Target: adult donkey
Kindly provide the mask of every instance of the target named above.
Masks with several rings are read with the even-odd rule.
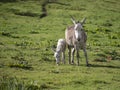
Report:
[[[79,57],[80,59],[79,53],[79,49],[83,49],[86,60],[87,67],[89,65],[88,60],[86,49],[86,44],[87,36],[83,28],[83,24],[85,23],[86,18],[85,18],[80,22],[78,21],[77,23],[75,20],[71,15],[72,18],[71,19],[74,25],[67,28],[65,32],[65,36],[66,42],[68,46],[69,61],[69,64],[74,64],[74,54],[76,50],[77,62],[78,66],[79,64]],[[71,58],[71,48],[72,50],[72,61]]]

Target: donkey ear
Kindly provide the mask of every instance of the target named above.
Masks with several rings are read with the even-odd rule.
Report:
[[[81,21],[82,26],[85,22],[86,20],[86,17],[82,19],[84,20]]]
[[[76,23],[75,19],[71,16],[71,21],[72,19],[73,24],[77,24]]]

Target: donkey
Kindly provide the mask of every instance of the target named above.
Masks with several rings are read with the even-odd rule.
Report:
[[[89,63],[88,65],[88,59],[87,55],[86,46],[87,36],[83,28],[83,24],[85,23],[86,18],[85,18],[80,22],[78,21],[77,23],[75,20],[71,15],[71,19],[74,25],[67,28],[65,32],[65,37],[68,48],[69,62],[69,64],[74,64],[74,54],[76,50],[77,63],[79,66],[79,60],[80,56],[79,53],[79,49],[83,49],[86,60],[86,64],[88,67]],[[72,58],[71,55],[71,48],[72,50]]]
[[[62,61],[65,65],[65,53],[66,47],[66,43],[65,39],[59,39],[57,43],[57,48],[54,48],[53,46],[52,50],[54,51],[54,56],[56,60],[56,64],[59,65],[59,63],[61,60],[61,53],[62,55]]]

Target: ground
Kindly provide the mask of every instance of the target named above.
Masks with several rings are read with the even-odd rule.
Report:
[[[120,2],[117,0],[95,0],[97,1],[89,0],[52,0],[49,2],[46,0],[7,0],[13,2],[9,2],[5,1],[0,1],[0,90],[9,90],[11,87],[11,90],[21,90],[25,89],[38,90],[38,89],[43,90],[43,89],[48,90],[58,90],[56,89],[65,90],[119,90],[120,88],[120,34]],[[64,38],[64,34],[66,27],[73,24],[70,19],[70,15],[74,16],[77,20],[81,20],[86,16],[86,23],[84,24],[84,28],[87,34],[88,39],[87,40],[87,49],[90,66],[88,68],[86,65],[84,56],[82,50],[80,52],[80,66],[74,65],[68,65],[68,50],[66,50],[66,63],[65,65],[61,63],[59,66],[56,65],[51,48],[52,46],[57,44],[57,40],[60,38]],[[47,16],[40,18],[43,13],[42,5],[47,2],[46,7],[45,5]]]

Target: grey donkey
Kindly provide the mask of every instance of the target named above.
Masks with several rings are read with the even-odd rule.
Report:
[[[86,65],[88,66],[89,65],[88,60],[87,51],[86,50],[86,46],[87,36],[83,28],[83,24],[85,23],[86,18],[85,18],[80,22],[78,21],[77,23],[75,20],[71,15],[71,19],[74,25],[73,26],[69,26],[66,30],[65,33],[65,37],[68,48],[69,60],[69,64],[74,64],[74,54],[76,50],[77,63],[79,66],[79,57],[80,59],[79,50],[82,49],[83,49],[86,60]],[[71,54],[71,50],[72,48],[72,52]],[[72,58],[71,56],[72,54]]]

